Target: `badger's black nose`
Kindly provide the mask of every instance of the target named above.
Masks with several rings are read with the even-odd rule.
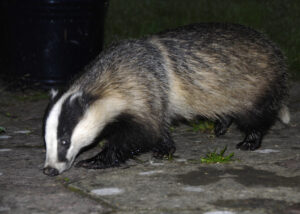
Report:
[[[43,169],[43,173],[46,175],[51,176],[56,176],[60,173],[59,172],[57,169],[49,167],[47,167]]]

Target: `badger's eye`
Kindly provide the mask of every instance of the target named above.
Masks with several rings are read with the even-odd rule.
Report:
[[[69,145],[69,141],[65,140],[61,140],[61,144],[65,146]]]

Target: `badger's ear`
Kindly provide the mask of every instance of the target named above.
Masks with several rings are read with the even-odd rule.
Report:
[[[50,95],[50,99],[52,100],[57,96],[59,92],[58,89],[54,89],[52,88],[49,93]]]
[[[86,110],[93,101],[94,100],[93,96],[88,93],[80,91],[77,92],[71,95],[68,99],[69,101],[68,100],[69,105],[73,105],[75,109],[75,106],[78,107],[84,111]]]

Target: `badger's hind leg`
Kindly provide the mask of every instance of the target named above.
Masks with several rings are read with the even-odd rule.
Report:
[[[245,133],[245,137],[244,140],[236,145],[236,148],[243,150],[254,150],[258,149],[261,145],[262,140],[264,136],[275,122],[277,117],[278,112],[277,110],[273,108],[271,109],[272,104],[271,106],[267,101],[266,105],[261,105],[257,106],[254,110],[250,111],[247,112],[242,115],[237,116],[239,117],[234,118],[234,120],[240,130]]]
[[[232,123],[232,117],[228,116],[226,116],[221,118],[216,121],[215,120],[214,132],[217,137],[218,137],[225,134]]]
[[[263,135],[262,132],[258,131],[254,131],[246,135],[245,139],[241,142],[236,145],[237,150],[238,149],[245,150],[251,150],[251,151],[255,150],[260,147]]]
[[[256,115],[253,114],[252,116],[250,115],[251,119],[249,118],[250,117],[241,119],[242,118],[236,119],[234,120],[241,131],[245,133],[245,137],[243,141],[237,144],[236,147],[237,149],[246,150],[250,150],[252,151],[258,149],[261,145],[261,144],[263,137],[270,128],[274,123],[275,122],[275,118],[269,117],[266,115],[268,117],[260,117]]]
[[[82,167],[92,169],[99,169],[103,168],[116,167],[123,163],[127,160],[135,156],[152,150],[156,144],[157,138],[158,137],[153,134],[154,132],[148,129],[136,120],[131,116],[126,114],[118,117],[115,121],[108,125],[103,131],[100,137],[105,139],[108,141],[101,152],[92,158],[78,162],[76,165],[78,167]]]

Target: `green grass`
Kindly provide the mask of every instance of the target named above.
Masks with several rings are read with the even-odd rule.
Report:
[[[7,132],[6,131],[5,127],[0,126],[0,134]]]
[[[228,1],[220,0],[123,0],[110,0],[109,8],[106,21],[105,43],[105,47],[113,41],[130,38],[138,38],[164,30],[182,25],[199,22],[230,22],[244,24],[265,33],[272,40],[279,45],[286,55],[292,77],[300,79],[300,18],[299,14],[300,8],[300,0],[232,0]]]
[[[233,159],[234,153],[230,153],[229,155],[225,156],[224,156],[226,149],[227,151],[227,146],[222,150],[221,149],[220,153],[217,153],[216,150],[212,152],[208,152],[204,158],[201,158],[201,163],[227,163],[235,160]]]
[[[20,101],[36,101],[45,99],[49,99],[49,95],[47,93],[39,91],[34,91],[30,93],[29,93],[16,96],[15,98]]]
[[[199,132],[212,132],[214,128],[214,123],[210,121],[202,120],[198,121],[192,121],[190,124],[192,128],[193,131],[197,132],[201,131]]]
[[[6,112],[5,115],[7,117],[14,117],[10,114],[12,113]]]
[[[172,153],[168,153],[170,154],[166,155],[163,157],[165,160],[172,161],[174,160],[174,157]]]
[[[63,181],[66,183],[69,183],[70,181],[70,179],[66,177],[64,179],[63,177]]]

